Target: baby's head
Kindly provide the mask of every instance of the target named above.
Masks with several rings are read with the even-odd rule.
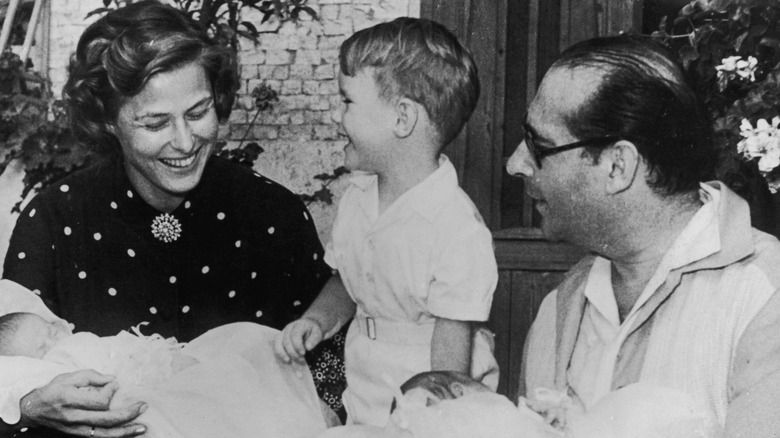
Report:
[[[429,406],[434,405],[444,400],[455,399],[470,394],[484,392],[492,392],[489,387],[465,374],[453,371],[430,371],[417,374],[401,385],[401,391],[407,404]],[[396,405],[394,400],[392,411]]]
[[[59,341],[70,334],[62,325],[54,322],[48,322],[38,315],[24,312],[17,312],[0,316],[0,356],[22,356],[42,359],[48,351]]]
[[[434,143],[441,149],[455,138],[472,113],[479,98],[480,86],[476,65],[468,51],[449,30],[437,23],[429,20],[406,17],[401,17],[390,22],[382,23],[356,32],[341,45],[339,56],[341,74],[352,77],[364,71],[371,73],[381,100],[391,104],[402,98],[407,98],[421,105],[426,111],[435,133]]]

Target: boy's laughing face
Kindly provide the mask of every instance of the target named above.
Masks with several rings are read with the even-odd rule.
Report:
[[[339,112],[340,117],[339,122],[341,132],[347,135],[350,141],[345,148],[345,167],[351,171],[359,170],[374,173],[378,173],[385,169],[389,160],[388,153],[394,139],[393,128],[397,117],[393,105],[381,99],[372,69],[363,69],[353,76],[349,76],[339,73],[339,87],[343,103]]]

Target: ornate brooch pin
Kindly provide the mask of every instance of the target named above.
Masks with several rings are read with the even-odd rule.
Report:
[[[182,232],[181,225],[175,217],[168,213],[164,213],[154,218],[152,225],[152,235],[159,240],[167,243],[175,241],[180,237]]]

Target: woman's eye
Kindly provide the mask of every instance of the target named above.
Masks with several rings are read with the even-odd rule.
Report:
[[[150,131],[157,131],[161,130],[167,126],[168,122],[166,121],[160,121],[162,122],[151,123],[143,125],[144,128]]]
[[[343,98],[342,101],[345,104],[351,104],[352,102],[351,100],[347,98]]]
[[[191,120],[197,120],[201,119],[207,115],[210,112],[210,108],[207,108],[207,109],[192,113],[188,114],[187,117]]]

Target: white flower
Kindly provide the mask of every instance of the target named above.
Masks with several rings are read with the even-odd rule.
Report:
[[[740,56],[732,56],[722,59],[722,64],[715,67],[717,71],[718,78],[727,77],[725,78],[732,79],[738,77],[743,80],[755,81],[755,73],[758,61],[755,57],[749,56],[746,61]]]
[[[776,116],[772,119],[772,125],[764,119],[759,119],[756,123],[755,129],[748,120],[743,119],[740,128],[740,133],[743,138],[738,144],[738,152],[748,159],[758,158],[758,163],[759,171],[765,175],[771,172],[780,165],[780,122],[780,117]]]

